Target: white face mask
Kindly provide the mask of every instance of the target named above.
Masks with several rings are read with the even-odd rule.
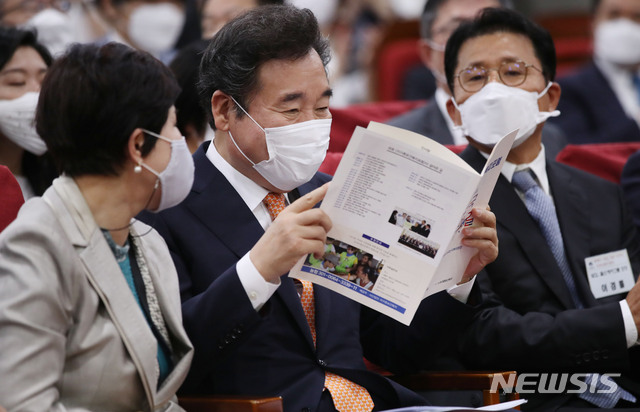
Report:
[[[320,27],[327,26],[333,22],[338,8],[338,0],[324,0],[320,1],[314,0],[289,0],[288,3],[292,4],[298,8],[302,9],[306,8],[311,10],[316,18]]]
[[[129,36],[135,46],[156,56],[171,49],[175,45],[184,25],[185,15],[182,9],[176,5],[169,3],[160,3],[156,4],[144,4],[136,8],[132,13],[129,20],[128,31]]]
[[[631,65],[640,63],[640,24],[627,19],[622,18],[614,20],[602,22],[596,27],[594,35],[594,55],[602,60],[621,65]]]
[[[47,150],[46,144],[37,133],[35,129],[35,115],[39,94],[38,92],[29,92],[18,98],[11,100],[0,100],[0,131],[10,140],[27,151],[39,156],[45,153]]]
[[[58,56],[65,52],[67,47],[74,41],[73,36],[71,20],[67,14],[52,8],[46,8],[35,15],[20,27],[25,28],[36,28],[38,41],[44,45],[54,57]]]
[[[479,143],[489,146],[493,146],[503,137],[515,129],[520,129],[512,147],[517,147],[533,134],[538,124],[542,123],[550,117],[556,117],[561,113],[557,110],[550,112],[540,112],[538,106],[538,99],[545,95],[552,83],[550,82],[541,93],[531,92],[515,87],[510,87],[498,82],[490,82],[479,91],[471,96],[463,104],[458,105],[452,96],[452,101],[461,114],[462,126],[459,126],[465,135],[470,137]]]
[[[169,139],[163,136],[147,130],[142,129],[145,133],[170,143],[171,145],[171,156],[169,162],[164,170],[159,173],[144,163],[139,164],[152,173],[157,176],[162,188],[161,199],[158,208],[153,212],[158,212],[177,205],[185,199],[189,193],[193,184],[194,176],[194,162],[184,137],[178,140]]]
[[[314,176],[325,157],[329,144],[331,124],[331,119],[318,119],[275,128],[262,128],[232,97],[232,99],[241,109],[265,134],[269,158],[257,164],[250,160],[238,146],[230,132],[229,135],[233,143],[243,156],[252,164],[254,169],[271,184],[282,191],[288,192],[307,182]]]

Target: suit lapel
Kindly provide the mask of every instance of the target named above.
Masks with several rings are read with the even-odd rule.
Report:
[[[211,232],[235,254],[238,260],[250,250],[264,233],[264,230],[237,192],[220,171],[210,162],[205,153],[209,144],[204,142],[194,155],[195,171],[194,183],[191,194],[184,204]],[[295,285],[292,279],[285,275],[281,279],[281,285],[273,296],[278,298],[291,313],[303,333],[313,345],[308,326]],[[295,192],[299,196],[297,188]]]
[[[158,379],[156,354],[157,350],[157,343],[138,304],[129,288],[117,262],[102,233],[94,221],[88,206],[72,179],[60,178],[54,184],[55,192],[52,196],[46,195],[46,201],[52,205],[67,235],[77,249],[79,256],[85,267],[87,278],[100,298],[118,331],[139,373],[149,403],[153,405],[153,396]],[[62,218],[64,209],[70,218]]]
[[[322,286],[314,285],[314,294],[316,307],[321,307],[323,311],[316,311],[316,324],[317,344],[322,345],[322,337],[330,336],[330,327],[331,329],[330,319],[338,319],[340,316],[336,317],[331,313],[335,305],[332,304],[332,300],[335,295],[328,289]]]
[[[126,282],[124,276],[100,230],[95,230],[88,246],[79,254],[87,271],[87,276],[101,298],[120,334],[140,374],[144,377],[143,382],[147,396],[153,397],[158,380],[157,365],[157,342],[142,312]]]
[[[182,380],[175,379],[174,376],[181,376],[189,367],[191,357],[183,356],[191,346],[182,325],[180,310],[180,302],[178,297],[168,292],[166,288],[162,283],[158,274],[161,273],[156,261],[150,256],[144,256],[149,269],[149,273],[153,281],[155,290],[165,323],[172,339],[173,350],[176,358],[180,359],[178,363],[174,365],[173,369],[160,388],[157,394],[157,400],[156,404],[172,397],[174,393],[178,390]],[[140,238],[141,244],[144,244],[145,238]]]
[[[547,172],[551,191],[556,208],[559,222],[562,233],[566,253],[575,281],[585,305],[589,307],[598,304],[590,290],[585,270],[584,257],[589,255],[589,235],[587,228],[591,227],[589,210],[589,203],[583,193],[572,181],[571,175],[563,168],[553,161],[547,160]]]
[[[537,224],[529,214],[524,203],[517,194],[513,187],[504,176],[500,175],[490,201],[490,206],[497,218],[498,234],[503,230],[510,232],[520,245],[537,275],[544,281],[567,309],[575,307],[558,265],[548,246],[547,242]],[[486,159],[474,148],[470,146],[463,151],[463,156],[475,170],[481,171],[484,166]]]
[[[238,259],[249,251],[264,232],[261,226],[234,188],[205,155],[207,144],[203,144],[194,156],[194,160],[196,168],[192,193],[185,202],[185,206],[236,255]]]

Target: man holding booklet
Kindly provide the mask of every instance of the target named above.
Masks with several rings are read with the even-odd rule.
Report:
[[[283,396],[286,411],[366,411],[425,404],[420,396],[365,368],[363,355],[394,371],[418,370],[424,367],[455,339],[474,313],[474,306],[462,302],[479,298],[476,290],[459,292],[459,301],[445,291],[425,299],[410,327],[360,307],[356,302],[322,287],[295,281],[285,275],[295,262],[312,252],[321,258],[331,221],[323,211],[311,208],[323,198],[329,176],[316,173],[327,149],[331,117],[328,107],[331,94],[325,70],[328,59],[328,43],[322,37],[312,12],[288,6],[265,6],[232,20],[212,38],[201,63],[200,95],[216,131],[212,144],[204,143],[194,155],[196,168],[194,185],[188,198],[180,205],[159,214],[145,217],[164,237],[172,253],[180,279],[185,327],[195,347],[194,363],[182,393]],[[489,210],[472,210],[477,226],[464,228],[464,244],[477,250],[463,274],[463,288],[472,289],[470,279],[498,254],[494,215]]]
[[[521,394],[530,401],[523,409],[546,411],[596,408],[609,409],[640,406],[636,400],[640,397],[638,330],[640,323],[640,287],[636,282],[640,267],[640,254],[635,229],[627,212],[618,185],[545,158],[545,148],[541,143],[541,130],[546,119],[560,114],[555,109],[560,98],[560,87],[555,81],[555,53],[552,39],[548,32],[514,11],[487,8],[475,21],[463,24],[450,36],[445,53],[445,72],[453,96],[446,106],[454,123],[461,126],[470,144],[460,156],[479,171],[484,165],[489,152],[502,135],[515,129],[520,129],[489,203],[497,218],[497,228],[500,241],[500,256],[477,276],[487,300],[465,335],[462,353],[472,367],[543,373],[547,383],[534,381],[535,395]],[[553,388],[545,391],[551,378]],[[609,381],[602,374],[613,374]]]

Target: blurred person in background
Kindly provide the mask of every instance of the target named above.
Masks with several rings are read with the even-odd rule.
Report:
[[[389,124],[407,129],[429,137],[443,144],[451,144],[460,145],[467,144],[467,140],[449,117],[446,108],[446,102],[450,99],[451,95],[444,73],[444,51],[447,40],[453,31],[463,22],[471,20],[483,9],[487,7],[511,7],[511,0],[429,0],[425,5],[420,20],[420,38],[417,45],[422,63],[427,70],[418,70],[412,77],[415,83],[410,88],[415,89],[425,89],[430,88],[429,83],[433,76],[436,84],[435,96],[424,106],[390,120]],[[430,98],[424,93],[423,98]]]
[[[97,40],[97,44],[104,44],[110,41],[115,41],[126,44],[149,53],[163,62],[168,64],[176,53],[176,46],[183,31],[186,19],[186,8],[184,0],[97,0],[98,10],[105,25],[102,36]]]
[[[177,127],[185,138],[188,146],[191,153],[194,153],[201,143],[206,140],[210,140],[213,136],[213,131],[208,123],[207,115],[204,109],[200,104],[196,85],[198,80],[200,60],[208,43],[205,39],[200,39],[181,49],[176,56],[171,62],[169,66],[180,86],[181,91],[175,103],[177,115]]]
[[[210,38],[225,24],[232,19],[244,12],[259,6],[271,4],[284,4],[284,0],[204,0],[201,13],[201,25],[202,37],[206,39]]]
[[[62,174],[42,196],[24,204],[17,218],[0,235],[0,377],[0,400],[8,410],[180,411],[175,394],[187,374],[193,351],[182,325],[177,275],[166,245],[154,230],[132,218],[145,208],[156,212],[179,204],[192,187],[194,163],[176,126],[174,101],[180,90],[169,69],[148,54],[114,42],[101,47],[93,44],[75,45],[53,64],[43,83],[36,116],[37,128]]]
[[[550,121],[562,128],[572,144],[640,141],[640,0],[594,0],[593,5],[593,20],[594,54],[592,62],[577,72],[558,80],[562,88],[562,96],[558,108],[563,115]]]
[[[38,39],[49,51],[52,55],[56,56],[64,52],[68,45],[74,41],[74,27],[77,23],[68,15],[73,3],[68,0],[1,0],[0,5],[0,24],[11,27],[37,29]]]
[[[512,0],[429,0],[425,6],[421,19],[421,38],[418,45],[422,61],[436,80],[437,87],[434,97],[422,106],[389,120],[389,124],[415,132],[447,145],[467,145],[467,140],[461,128],[456,126],[447,113],[446,104],[451,98],[451,91],[447,84],[444,72],[444,54],[445,46],[449,37],[461,23],[474,19],[484,8],[493,7],[513,8]],[[561,130],[551,125],[545,125],[543,132],[543,141],[548,156],[554,158],[566,144],[566,139]]]
[[[7,166],[18,181],[25,199],[41,195],[57,174],[49,156],[45,154],[47,147],[36,131],[33,123],[41,84],[48,69],[52,62],[52,57],[44,46],[38,42],[33,32],[15,28],[0,27],[0,164]]]
[[[351,104],[367,102],[371,100],[370,87],[370,73],[376,49],[388,24],[397,18],[390,0],[329,0],[325,1],[303,0],[288,0],[289,3],[301,8],[307,8],[312,11],[317,19],[323,34],[328,37],[330,42],[332,59],[327,68],[333,91],[331,107],[343,107]]]

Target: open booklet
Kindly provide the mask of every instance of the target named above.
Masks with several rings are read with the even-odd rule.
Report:
[[[452,412],[481,411],[501,411],[510,410],[519,406],[527,402],[524,398],[517,400],[475,408],[468,407],[442,406],[432,406],[410,407],[390,409],[383,412]]]
[[[510,133],[496,144],[481,175],[457,155],[442,145],[424,136],[392,126],[371,122],[367,128],[357,127],[345,151],[321,207],[332,218],[333,226],[329,233],[324,256],[317,260],[312,254],[301,259],[289,273],[291,277],[308,280],[333,290],[408,325],[423,298],[456,285],[460,281],[468,263],[476,250],[461,245],[462,228],[473,225],[472,207],[486,207],[500,172],[517,132]]]

